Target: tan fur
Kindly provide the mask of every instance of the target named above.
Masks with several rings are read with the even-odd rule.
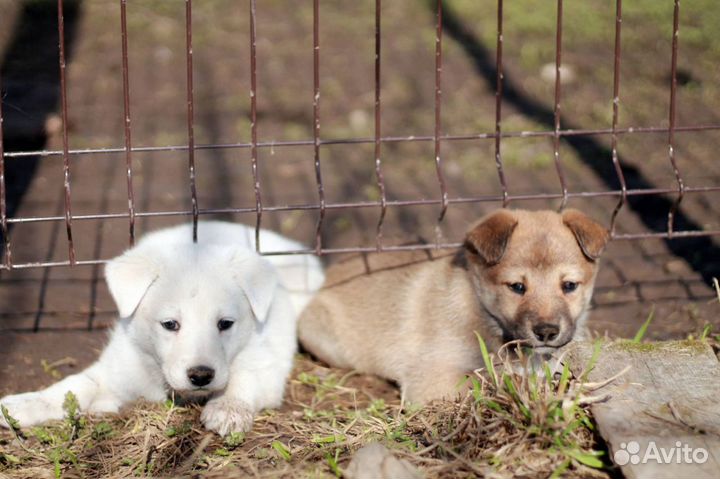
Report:
[[[407,400],[418,403],[453,394],[463,375],[482,364],[475,332],[481,334],[491,350],[496,350],[507,340],[522,339],[546,352],[584,334],[584,323],[597,271],[597,258],[608,239],[607,231],[577,210],[569,210],[562,214],[546,211],[499,210],[483,219],[467,233],[466,246],[455,252],[401,252],[354,256],[327,269],[326,284],[305,310],[299,321],[299,338],[305,349],[330,365],[351,368],[389,378],[399,383]],[[534,329],[560,328],[554,339],[543,342]],[[561,285],[567,281],[578,282],[577,290],[564,293]],[[523,283],[527,290],[521,295],[510,289],[512,283]]]

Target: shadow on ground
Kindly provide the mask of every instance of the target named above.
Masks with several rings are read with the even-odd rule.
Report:
[[[58,14],[56,5],[52,2],[27,1],[24,5],[0,68],[1,92],[3,115],[3,144],[5,152],[42,150],[47,140],[46,121],[48,116],[57,110],[60,96],[58,53]],[[7,160],[5,166],[5,176],[7,191],[7,216],[14,216],[34,174],[39,160],[38,155]],[[65,44],[67,61],[71,59],[80,10],[80,0],[64,1]]]
[[[60,98],[60,85],[58,55],[58,12],[56,3],[47,1],[25,1],[15,25],[14,32],[0,67],[1,93],[3,121],[2,141],[5,152],[44,150],[48,139],[46,121],[51,114],[57,111]],[[5,160],[6,205],[8,217],[15,217],[41,160],[39,156],[27,156]],[[72,56],[81,9],[81,0],[67,0],[63,3],[66,62]],[[44,270],[37,300],[36,325],[44,306],[44,300],[48,285],[48,270]],[[17,343],[16,338],[5,335],[0,342],[5,353],[10,353]],[[27,288],[18,294],[33,294],[33,289]],[[11,328],[13,318],[4,318]],[[18,296],[13,299],[21,304],[24,299]]]

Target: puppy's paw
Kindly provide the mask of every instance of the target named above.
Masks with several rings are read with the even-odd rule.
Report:
[[[27,393],[7,396],[0,399],[0,404],[6,408],[11,419],[16,420],[22,428],[31,426],[55,419],[62,419],[63,413],[61,405],[55,404],[50,400],[41,394],[36,392]],[[0,415],[0,427],[8,428],[10,427],[3,415]]]
[[[247,432],[252,429],[254,417],[254,413],[248,404],[238,399],[231,398],[220,396],[209,401],[205,406],[201,415],[201,420],[207,429],[218,433],[219,435],[224,436],[232,432]]]

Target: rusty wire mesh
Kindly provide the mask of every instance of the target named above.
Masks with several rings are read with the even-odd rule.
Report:
[[[76,258],[72,229],[76,222],[90,220],[128,219],[128,244],[134,244],[136,218],[168,216],[192,217],[193,237],[197,238],[198,219],[204,215],[226,213],[249,213],[255,215],[257,250],[263,252],[257,232],[262,225],[264,212],[287,211],[316,211],[315,245],[308,250],[275,252],[265,254],[287,254],[361,252],[453,247],[459,244],[442,241],[426,244],[387,245],[383,240],[383,228],[388,207],[426,205],[439,207],[437,222],[441,224],[450,205],[485,202],[493,202],[503,206],[531,199],[558,199],[562,208],[570,198],[618,198],[609,226],[616,241],[655,237],[670,239],[719,235],[720,229],[676,230],[675,219],[687,194],[720,192],[720,185],[687,186],[676,160],[676,136],[685,133],[720,129],[720,124],[677,125],[676,118],[680,1],[674,0],[670,77],[668,126],[619,127],[622,50],[622,0],[615,0],[616,13],[613,76],[612,127],[596,129],[566,129],[561,122],[562,90],[561,83],[563,51],[563,0],[557,0],[554,95],[553,104],[554,128],[546,131],[507,131],[503,129],[504,66],[503,61],[503,0],[497,0],[497,23],[495,105],[495,129],[491,131],[460,135],[444,135],[441,121],[443,66],[443,1],[436,1],[434,135],[406,136],[383,136],[381,82],[382,1],[375,0],[374,137],[322,139],[320,125],[321,78],[320,65],[322,50],[319,31],[321,12],[319,0],[313,1],[313,92],[313,135],[310,139],[287,141],[258,141],[257,106],[256,0],[249,0],[248,20],[250,25],[249,49],[251,142],[196,144],[194,130],[193,45],[192,0],[185,0],[187,135],[187,144],[171,146],[134,146],[132,139],[128,54],[127,0],[119,0],[120,17],[124,124],[124,146],[97,148],[73,149],[69,146],[67,120],[68,115],[63,0],[57,0],[62,141],[62,150],[4,151],[2,139],[2,105],[0,105],[0,224],[4,241],[3,270],[74,265],[98,265],[107,258]],[[6,159],[62,157],[64,178],[64,212],[59,215],[27,217],[9,217],[7,213],[5,170]],[[203,208],[197,201],[195,151],[221,149],[250,149],[255,205],[247,207]],[[76,215],[72,214],[72,155],[124,155],[127,174],[127,212],[101,213]],[[164,211],[140,211],[135,203],[133,184],[133,153],[161,151],[182,152],[187,153],[189,209]],[[263,202],[263,187],[258,171],[260,149],[289,147],[312,146],[318,202],[267,206]],[[320,151],[324,146],[373,144],[375,177],[379,194],[377,201],[328,202],[325,195]],[[384,175],[383,144],[403,142],[433,142],[438,191],[435,198],[392,200],[387,197]],[[444,176],[442,146],[445,142],[493,140],[495,165],[501,192],[496,195],[450,197]],[[502,151],[503,139],[545,137],[553,140],[553,160],[559,184],[556,193],[513,194],[505,176]],[[620,188],[602,191],[569,191],[561,156],[561,143],[565,138],[578,137],[610,137],[612,154],[606,161],[612,162]],[[668,159],[676,180],[676,186],[671,188],[628,188],[622,165],[618,155],[618,139],[623,135],[667,134]],[[65,261],[14,262],[10,227],[16,223],[59,222],[65,225],[68,253]],[[374,245],[333,248],[323,246],[322,233],[327,210],[358,209],[377,209],[378,213]],[[618,213],[627,205],[629,196],[664,195],[672,198],[665,230],[634,233],[618,233],[615,228]]]

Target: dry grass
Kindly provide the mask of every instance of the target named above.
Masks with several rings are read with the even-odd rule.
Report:
[[[546,477],[553,474],[568,477],[607,477],[600,445],[596,442],[593,425],[585,406],[585,387],[566,370],[556,373],[553,380],[505,373],[507,364],[481,371],[467,381],[464,396],[453,402],[436,402],[422,409],[402,408],[396,388],[379,379],[321,366],[307,358],[299,356],[284,406],[278,411],[263,411],[257,418],[252,433],[222,439],[205,431],[199,423],[199,407],[179,407],[172,404],[138,404],[120,416],[80,417],[73,410],[72,401],[67,404],[68,418],[48,426],[26,430],[17,439],[11,431],[0,432],[0,478],[177,476],[200,477],[339,477],[355,451],[367,442],[379,441],[421,469],[427,477]]]

